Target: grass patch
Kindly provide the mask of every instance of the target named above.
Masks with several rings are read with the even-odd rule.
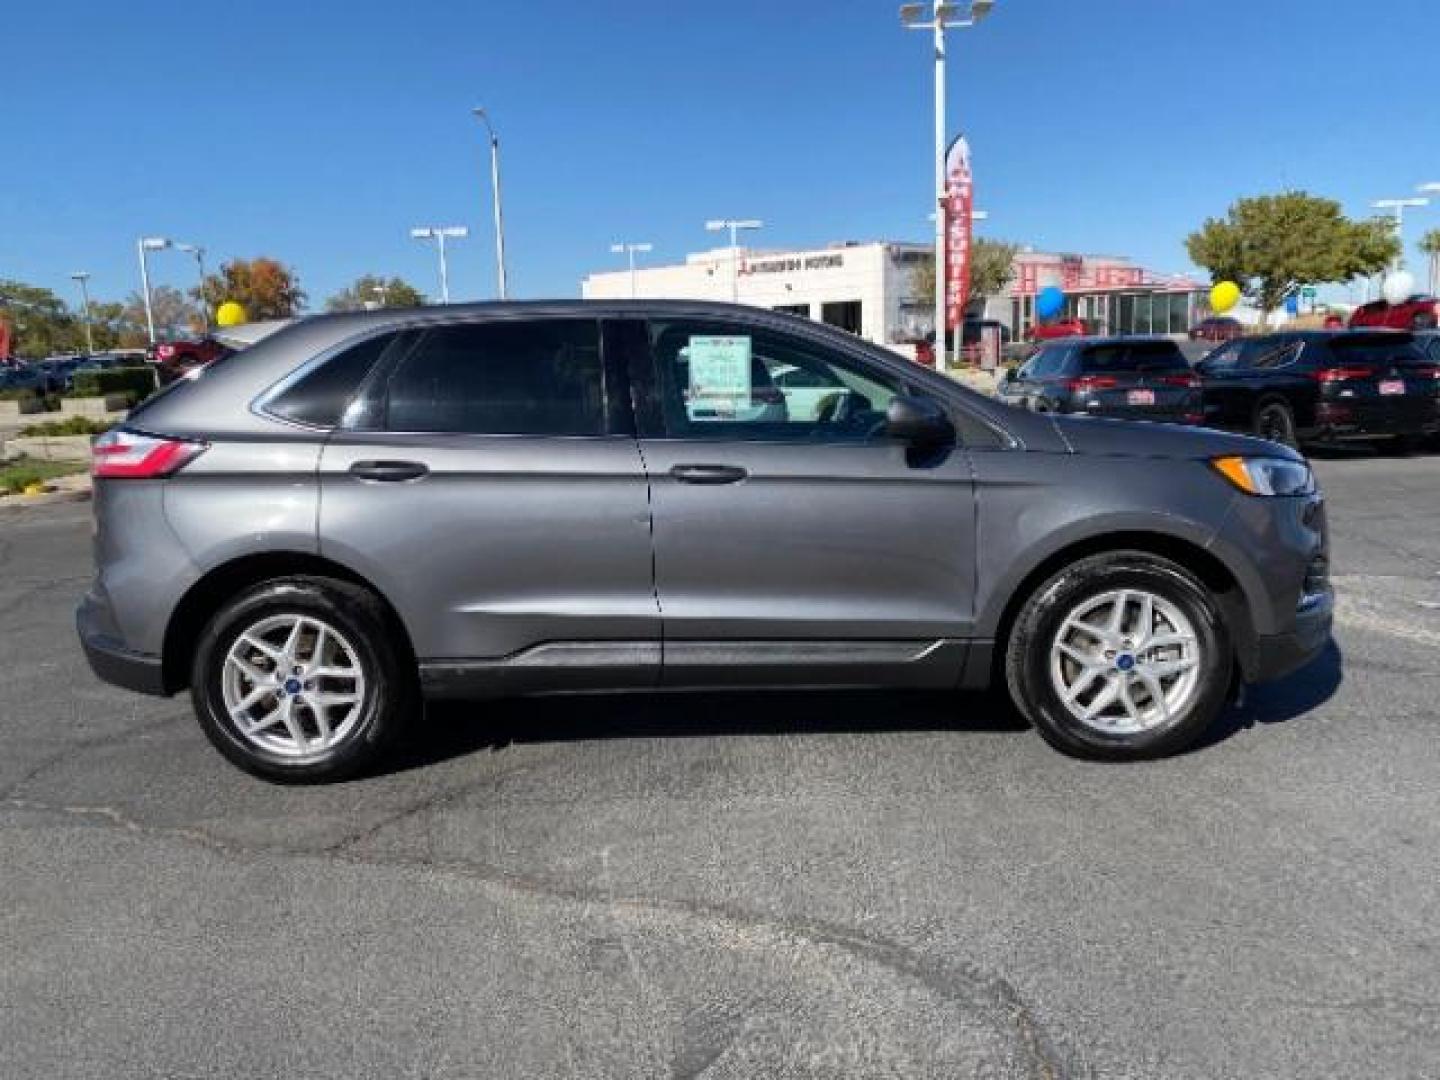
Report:
[[[22,458],[0,465],[0,492],[7,494],[19,494],[32,485],[46,482],[59,477],[88,472],[88,464],[81,462],[53,462]]]
[[[42,422],[23,427],[19,434],[23,437],[67,436],[78,435],[98,435],[110,429],[111,423],[82,416],[74,416],[63,420]]]

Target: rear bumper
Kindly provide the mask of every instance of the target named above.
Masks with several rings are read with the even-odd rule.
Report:
[[[95,675],[104,681],[129,690],[155,696],[167,696],[161,657],[129,651],[114,637],[105,632],[109,620],[100,599],[88,593],[76,611],[77,631],[88,663]]]
[[[1257,636],[1251,654],[1243,665],[1246,681],[1257,683],[1279,679],[1303,667],[1319,656],[1330,640],[1333,622],[1334,596],[1328,591],[1297,612],[1293,629],[1285,633]]]
[[[1317,435],[1320,440],[1379,437],[1419,437],[1440,432],[1440,406],[1433,406],[1426,410],[1399,414],[1387,410],[1359,409],[1340,403],[1321,402],[1316,411]]]

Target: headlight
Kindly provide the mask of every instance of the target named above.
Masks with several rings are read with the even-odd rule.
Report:
[[[1233,485],[1248,494],[1258,496],[1302,496],[1315,493],[1314,477],[1308,465],[1287,458],[1230,456],[1211,460],[1213,467]]]

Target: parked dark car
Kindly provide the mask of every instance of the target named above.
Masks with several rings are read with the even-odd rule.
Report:
[[[1416,438],[1434,433],[1440,423],[1436,407],[1440,368],[1421,351],[1413,334],[1390,331],[1298,331],[1238,340],[1215,349],[1197,368],[1203,379],[1205,421],[1209,426],[1245,432],[1289,446],[1332,440],[1371,440],[1384,450],[1405,450]]]
[[[43,372],[28,364],[7,364],[0,367],[0,391],[20,391],[29,390],[38,393],[47,392],[48,381]]]
[[[812,686],[958,688],[1002,682],[1048,741],[1070,753],[1125,759],[1174,752],[1202,738],[1238,680],[1269,680],[1308,662],[1328,641],[1332,610],[1324,506],[1307,463],[1294,451],[1236,435],[1152,425],[1043,416],[1009,408],[841,330],[756,308],[676,301],[448,305],[402,312],[345,313],[303,320],[157,394],[94,444],[97,577],[77,616],[88,660],[104,679],[164,695],[188,688],[205,733],[232,762],[268,778],[296,781],[342,776],[371,765],[419,713],[419,699],[584,691]]]
[[[1002,401],[1042,413],[1079,414],[1197,425],[1203,418],[1199,379],[1177,345],[1168,339],[1114,337],[1077,339],[1043,345],[1026,362],[1003,379],[996,392]]]
[[[160,382],[167,383],[198,367],[208,364],[229,354],[233,350],[211,336],[198,339],[158,342],[150,351],[150,360],[158,367]]]
[[[1386,328],[1402,330],[1418,330],[1433,329],[1440,325],[1440,301],[1433,297],[1416,294],[1399,304],[1391,304],[1384,300],[1375,301],[1358,307],[1350,319],[1349,328]]]
[[[1243,335],[1244,329],[1242,324],[1236,319],[1228,317],[1210,317],[1203,319],[1189,330],[1188,335],[1191,340],[1201,340],[1219,342],[1228,341]]]

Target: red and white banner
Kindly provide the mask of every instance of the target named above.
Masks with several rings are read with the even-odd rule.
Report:
[[[946,187],[944,205],[946,239],[944,281],[948,329],[961,327],[970,295],[974,196],[969,144],[964,136],[959,136],[950,144],[945,161]]]

